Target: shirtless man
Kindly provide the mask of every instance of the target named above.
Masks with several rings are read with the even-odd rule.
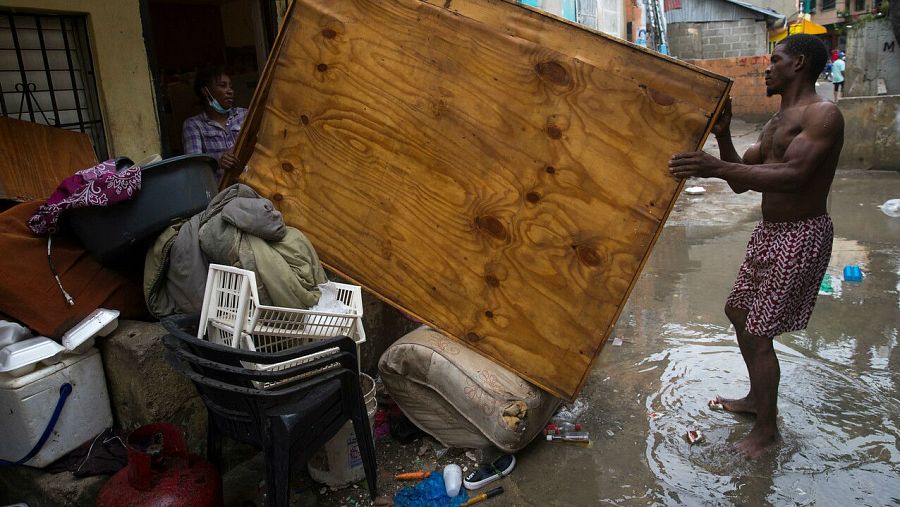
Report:
[[[777,441],[776,408],[780,371],[772,340],[780,334],[805,328],[814,307],[819,287],[830,258],[833,235],[832,223],[826,209],[826,202],[843,142],[843,118],[836,105],[819,97],[814,84],[828,57],[827,49],[819,39],[811,35],[799,34],[785,38],[775,49],[764,75],[768,96],[781,95],[780,109],[764,127],[759,139],[742,157],[738,156],[730,136],[731,107],[729,102],[713,129],[720,151],[721,160],[703,152],[675,154],[669,162],[670,172],[677,178],[699,177],[724,179],[736,194],[751,190],[762,192],[762,220],[753,231],[744,260],[726,304],[725,313],[734,325],[740,350],[750,377],[750,392],[742,399],[715,399],[725,410],[756,415],[756,420],[751,432],[735,445],[735,449],[750,458],[758,457]]]

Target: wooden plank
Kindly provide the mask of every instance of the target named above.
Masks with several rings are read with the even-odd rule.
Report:
[[[89,137],[85,134],[0,116],[0,198],[24,201],[36,199],[46,199],[57,187],[62,180],[79,170],[91,167],[98,163]]]
[[[374,292],[380,297],[513,370],[548,391],[565,398],[574,399],[611,330],[682,185],[668,174],[666,163],[671,154],[700,147],[731,86],[730,80],[504,0],[296,0],[273,64],[257,130],[241,133],[256,141],[242,180],[273,200],[289,223],[308,234],[326,265]]]

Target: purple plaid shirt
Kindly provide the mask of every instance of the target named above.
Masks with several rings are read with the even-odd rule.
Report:
[[[183,125],[183,146],[185,154],[206,154],[212,156],[218,161],[224,152],[234,146],[247,113],[245,108],[234,107],[229,114],[224,128],[214,120],[210,119],[205,111],[186,120]]]

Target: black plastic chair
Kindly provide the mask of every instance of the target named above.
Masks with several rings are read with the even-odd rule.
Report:
[[[295,464],[305,464],[315,451],[333,437],[348,420],[352,420],[362,458],[370,494],[374,500],[376,493],[376,466],[374,444],[360,387],[355,343],[349,337],[338,337],[274,354],[259,353],[234,349],[199,340],[193,335],[199,321],[198,316],[175,316],[162,320],[169,333],[163,339],[166,349],[166,359],[176,371],[194,383],[207,407],[209,418],[208,451],[211,461],[221,465],[221,436],[225,435],[263,450],[266,464],[267,506],[287,507],[289,503],[289,483],[291,467]],[[267,364],[299,358],[334,348],[332,353],[309,362],[277,371],[261,371],[238,366],[241,360]],[[289,384],[269,389],[255,388],[253,382],[280,382],[288,379],[298,379]]]

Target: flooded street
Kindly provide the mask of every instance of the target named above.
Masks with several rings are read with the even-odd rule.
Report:
[[[591,449],[537,441],[519,455],[519,468],[507,482],[508,505],[872,505],[900,505],[900,403],[897,392],[900,369],[898,330],[900,320],[900,218],[887,217],[877,206],[900,195],[900,174],[847,172],[837,174],[828,207],[835,224],[834,252],[829,267],[831,294],[821,294],[807,330],[783,335],[775,342],[782,372],[778,410],[783,443],[755,463],[729,451],[729,447],[751,429],[752,418],[709,409],[706,403],[718,393],[731,398],[745,395],[750,385],[730,324],[722,310],[758,213],[759,194],[734,195],[723,182],[709,180],[692,182],[706,187],[706,195],[681,196],[581,396],[591,405],[583,420],[596,441]],[[859,264],[866,278],[855,285],[841,280],[845,264]],[[683,438],[687,430],[700,430],[705,440],[691,446]]]

